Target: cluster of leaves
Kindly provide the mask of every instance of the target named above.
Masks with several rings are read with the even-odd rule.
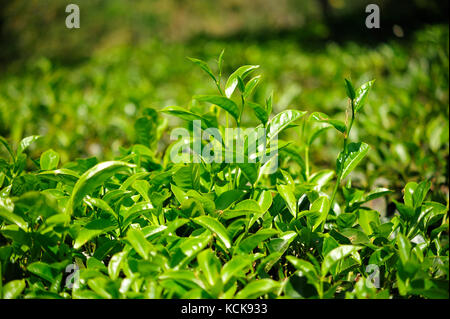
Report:
[[[206,113],[187,108],[167,107],[161,111],[189,122],[198,118],[223,130],[222,119],[231,116],[238,127],[242,126],[242,114],[253,113],[266,130],[268,141],[286,130],[297,127],[303,132],[299,142],[279,139],[279,159],[275,156],[266,163],[184,163],[176,164],[170,161],[170,147],[163,153],[142,144],[120,149],[121,154],[113,161],[99,162],[95,157],[77,160],[60,166],[60,154],[50,149],[35,158],[27,157],[27,148],[40,137],[32,136],[23,139],[15,151],[3,137],[0,141],[9,154],[9,159],[0,159],[0,293],[3,298],[345,298],[407,298],[413,296],[429,298],[448,298],[449,261],[448,252],[448,205],[427,200],[431,182],[409,183],[404,187],[403,202],[395,202],[396,214],[388,219],[366,204],[391,192],[386,188],[378,188],[368,191],[351,186],[351,173],[369,151],[369,145],[363,142],[350,142],[350,135],[355,119],[361,114],[373,81],[367,82],[356,90],[350,81],[344,81],[348,99],[347,120],[341,121],[319,112],[312,113],[291,109],[272,115],[274,107],[270,96],[263,105],[249,100],[260,79],[259,75],[246,80],[259,66],[241,66],[222,84],[223,51],[218,60],[218,74],[214,73],[206,62],[192,58],[214,81],[219,94],[194,96],[198,103],[211,105]],[[314,141],[331,127],[343,145],[333,169],[312,170],[308,153]],[[144,118],[135,127],[140,137],[150,145],[162,137],[165,126],[158,112],[148,109]],[[266,167],[276,160],[282,163],[274,174],[264,175]],[[25,170],[27,161],[35,166],[35,170]],[[246,157],[254,156],[245,148]]]
[[[295,104],[304,107],[310,112],[320,110],[335,119],[346,121],[342,106],[347,103],[342,92],[342,78],[350,78],[356,83],[364,83],[376,77],[377,84],[359,117],[358,124],[352,128],[352,136],[377,147],[357,169],[365,173],[353,176],[354,184],[366,189],[373,185],[394,189],[397,201],[401,199],[401,190],[408,181],[430,180],[433,184],[432,199],[443,203],[448,193],[449,120],[448,29],[448,25],[428,27],[409,40],[381,43],[373,47],[352,43],[330,43],[315,50],[288,39],[269,41],[227,41],[211,40],[186,44],[162,44],[153,38],[149,43],[105,50],[76,65],[62,65],[53,60],[43,58],[31,61],[0,75],[0,133],[14,145],[26,136],[38,134],[44,137],[29,148],[28,153],[36,158],[48,144],[60,154],[62,164],[79,157],[95,156],[100,160],[111,159],[118,155],[120,146],[129,146],[138,143],[150,146],[139,135],[133,124],[144,117],[153,121],[153,116],[145,113],[148,106],[157,109],[172,105],[185,105],[195,91],[213,95],[217,86],[212,82],[204,82],[208,75],[193,71],[195,65],[186,62],[186,56],[200,57],[211,65],[218,52],[225,46],[228,58],[222,73],[229,75],[241,64],[261,64],[264,70],[264,78],[254,92],[253,99],[263,105],[270,92],[275,91],[273,103],[275,114]],[[309,155],[315,168],[331,167],[341,147],[340,136],[329,130],[315,140],[314,145],[326,147],[327,153],[319,147],[310,148]],[[243,112],[242,120],[243,126],[256,126],[256,119],[251,112]],[[289,130],[284,133],[287,139],[297,139],[298,130]],[[167,147],[168,137],[158,141],[160,151]],[[178,127],[181,123],[174,118],[167,125]],[[306,144],[297,145],[304,154]],[[386,213],[393,214],[392,204]],[[190,108],[197,107],[194,99]],[[0,154],[7,155],[1,148]]]

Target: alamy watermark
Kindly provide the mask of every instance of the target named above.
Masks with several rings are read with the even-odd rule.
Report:
[[[76,28],[76,29],[80,28],[80,10],[78,5],[74,4],[70,4],[66,6],[65,12],[70,14],[66,17],[65,24],[68,29],[70,29]]]
[[[368,4],[366,8],[366,13],[371,13],[366,17],[365,24],[368,29],[376,28],[380,28],[380,9],[378,5],[374,4]]]
[[[69,13],[66,18],[65,24],[68,29],[76,29],[80,28],[80,7],[76,4],[68,4],[65,9],[65,13]],[[370,4],[366,6],[365,11],[366,13],[370,13],[366,18],[365,23],[366,27],[370,29],[376,28],[380,28],[380,7],[376,4]]]
[[[381,287],[380,282],[380,270],[378,265],[374,264],[368,264],[365,270],[368,275],[365,282],[367,288],[375,288],[379,289]]]
[[[68,274],[65,281],[65,287],[69,289],[78,289],[80,286],[80,271],[78,265],[75,263],[71,264],[69,264],[65,269],[65,273]]]

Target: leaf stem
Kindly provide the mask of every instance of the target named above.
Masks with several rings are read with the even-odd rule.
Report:
[[[215,83],[218,89],[220,94],[223,96],[224,96],[223,92],[220,86],[220,81],[219,83],[220,80],[216,81]]]
[[[305,148],[305,169],[306,179],[308,182],[309,178],[310,171],[309,168],[309,145],[306,145]]]
[[[350,122],[348,127],[344,135],[343,152],[342,150],[343,157],[344,159],[347,152],[347,145],[350,133],[354,120],[355,116],[354,107],[354,99],[351,99],[351,108],[352,114]],[[339,171],[334,189],[332,195],[332,197],[330,203],[330,208],[328,209],[332,209],[335,198],[341,181],[343,169],[342,171],[342,167]],[[339,156],[341,156],[340,153]]]

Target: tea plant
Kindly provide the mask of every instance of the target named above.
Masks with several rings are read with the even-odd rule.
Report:
[[[336,119],[345,120],[343,109],[347,102],[342,91],[342,80],[349,77],[356,83],[364,83],[376,77],[377,84],[352,130],[352,135],[359,140],[376,147],[357,168],[365,174],[354,174],[353,182],[361,188],[385,187],[394,191],[394,199],[401,200],[401,190],[408,181],[429,180],[434,184],[430,199],[444,203],[448,193],[449,119],[448,80],[448,25],[430,27],[417,33],[408,41],[381,43],[373,47],[352,43],[339,44],[330,43],[317,50],[283,39],[265,42],[249,42],[211,40],[186,44],[160,43],[154,40],[138,46],[127,46],[102,51],[81,63],[73,65],[62,65],[52,59],[42,58],[18,65],[8,65],[9,72],[3,72],[0,77],[0,134],[13,144],[30,135],[43,135],[42,139],[28,149],[28,154],[36,159],[48,145],[58,152],[62,163],[81,157],[96,156],[101,162],[118,156],[120,146],[129,146],[136,143],[150,145],[135,130],[134,124],[153,121],[152,115],[145,112],[148,107],[159,109],[166,106],[177,105],[185,106],[193,94],[216,94],[218,88],[206,73],[194,71],[195,63],[186,63],[186,56],[200,57],[211,65],[222,48],[226,48],[227,63],[223,65],[223,75],[229,75],[241,64],[260,64],[263,70],[263,79],[253,93],[253,100],[263,105],[271,90],[275,92],[273,103],[275,114],[293,105],[306,106],[308,111],[321,111]],[[329,130],[314,141],[308,152],[311,169],[332,167],[342,147],[341,135]],[[241,120],[244,127],[257,125],[258,119],[250,112],[244,112]],[[285,132],[284,139],[296,139],[301,135],[297,128]],[[380,209],[380,213],[393,214],[395,206],[390,204],[386,209]],[[165,149],[168,139],[164,137],[158,142],[159,151]],[[180,126],[176,118],[170,118],[169,126]],[[296,143],[304,155],[305,143]],[[7,156],[4,150],[0,147],[0,156]],[[191,109],[198,107],[194,100]]]
[[[270,95],[262,104],[251,100],[252,95],[261,78],[254,74],[259,66],[249,65],[240,67],[223,81],[223,53],[218,57],[217,74],[205,61],[190,59],[210,76],[217,91],[216,95],[195,95],[192,107],[167,107],[158,112],[149,108],[134,127],[141,143],[119,149],[121,154],[112,161],[99,162],[95,157],[80,159],[60,166],[60,155],[52,149],[43,152],[39,158],[29,158],[27,149],[39,136],[26,137],[15,150],[3,137],[0,141],[10,157],[0,160],[0,189],[0,293],[3,298],[326,298],[448,298],[449,261],[448,254],[448,204],[426,200],[432,185],[429,181],[407,183],[403,190],[403,201],[394,201],[396,214],[388,219],[367,204],[392,192],[386,188],[360,189],[352,185],[352,172],[373,148],[363,141],[354,141],[350,133],[357,124],[374,81],[367,82],[356,90],[349,80],[344,81],[348,100],[345,122],[321,113],[287,109],[273,115],[273,99]],[[266,131],[266,142],[278,137],[278,154],[266,162],[224,163],[207,162],[200,153],[189,154],[200,158],[200,162],[174,163],[170,155],[178,140],[161,152],[155,143],[164,137],[166,125],[161,113],[183,119],[191,131],[194,119],[223,131],[229,126],[244,127],[243,115],[252,113]],[[334,168],[314,169],[309,155],[315,140],[330,129],[341,139],[341,149]],[[265,148],[253,151],[248,147],[251,136],[247,136],[243,152],[246,159],[255,157],[255,152],[270,152]],[[287,129],[300,134],[296,139],[282,139]],[[280,164],[274,174],[265,174],[276,160]],[[28,161],[33,166],[32,170],[26,169]]]

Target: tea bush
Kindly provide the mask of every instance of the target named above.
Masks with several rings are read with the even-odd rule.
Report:
[[[0,141],[9,156],[0,160],[0,251],[1,271],[0,292],[3,298],[409,298],[448,298],[449,261],[448,252],[448,197],[435,196],[439,201],[432,201],[430,177],[417,167],[422,180],[405,183],[402,196],[385,187],[365,188],[364,183],[354,184],[357,164],[378,165],[377,171],[397,169],[385,156],[388,152],[376,138],[394,140],[397,133],[376,125],[384,121],[383,112],[373,113],[374,106],[369,107],[372,91],[381,81],[368,81],[356,88],[351,80],[340,81],[340,98],[334,90],[324,99],[338,100],[339,116],[326,115],[326,107],[312,110],[279,109],[271,95],[262,96],[255,88],[261,81],[256,64],[241,66],[225,79],[223,50],[214,68],[202,60],[190,59],[213,80],[193,101],[189,107],[168,106],[162,109],[143,108],[132,129],[137,143],[119,148],[113,160],[104,161],[91,157],[61,163],[61,153],[49,148],[37,157],[28,155],[28,148],[41,138],[36,135],[25,137],[13,148],[4,137]],[[169,152],[179,141],[165,141],[169,146],[161,149],[157,142],[168,138],[168,121],[179,117],[192,130],[192,120],[201,120],[223,132],[227,126],[250,127],[252,122],[266,129],[267,141],[279,136],[278,155],[267,162],[245,163],[210,163],[197,153],[200,163],[173,163]],[[52,113],[55,123],[62,123],[63,127],[49,127],[82,138],[86,132],[77,132],[78,119],[91,119],[82,128],[87,130],[101,118],[126,127],[126,120],[113,113],[114,90],[106,85],[121,86],[121,70],[115,70],[107,83],[101,77],[102,68],[88,66],[89,84],[110,94],[109,98],[100,97],[100,91],[86,89],[84,99],[105,103],[92,115],[81,107],[74,120],[66,111]],[[20,106],[24,110],[38,103],[44,112],[49,107],[59,108],[56,101],[77,99],[83,93],[72,91],[84,78],[76,73],[75,82],[66,87],[65,77],[54,69],[41,83],[23,82],[32,91],[36,86],[41,88],[44,99]],[[449,119],[441,118],[433,129],[434,147],[416,152],[426,157],[435,150],[438,157],[448,148],[448,139],[440,130]],[[336,154],[315,142],[323,140],[331,135],[338,151],[332,165],[314,164],[313,152]],[[378,211],[373,203],[382,198],[388,198],[396,214],[388,216]],[[247,143],[243,154],[247,159],[264,150],[251,150]],[[274,174],[264,174],[275,160],[280,164]],[[137,88],[127,98],[147,99]],[[129,74],[140,86],[151,86],[149,82],[140,82],[138,74]],[[50,132],[50,136],[67,142],[66,136]],[[12,83],[7,100],[17,95]],[[433,183],[444,184],[438,171]],[[18,120],[25,129],[26,114]],[[424,139],[422,126],[416,139]],[[442,105],[449,101],[439,95]],[[446,90],[437,84],[432,89]],[[398,108],[406,117],[409,111]],[[101,132],[110,139],[110,131]],[[399,168],[400,175],[409,169]]]
[[[217,53],[226,47],[226,61],[223,72],[228,75],[241,64],[261,65],[262,82],[254,94],[254,100],[261,104],[273,90],[275,113],[287,108],[297,108],[310,112],[321,111],[341,121],[345,120],[345,97],[342,93],[342,78],[350,78],[357,84],[377,78],[377,85],[351,134],[377,147],[359,167],[365,173],[354,175],[354,182],[363,188],[387,187],[399,194],[406,182],[427,179],[433,182],[432,199],[445,203],[448,192],[448,26],[435,26],[418,33],[412,42],[379,44],[375,47],[361,47],[354,44],[338,45],[331,43],[319,49],[307,48],[288,40],[246,43],[213,41],[194,43],[184,46],[174,44],[166,45],[153,41],[137,48],[125,47],[98,53],[86,62],[74,66],[62,65],[44,58],[29,62],[26,66],[12,67],[0,77],[0,134],[15,146],[23,138],[30,135],[43,135],[42,139],[28,149],[33,158],[40,156],[43,149],[50,147],[59,153],[63,164],[76,158],[94,156],[101,160],[108,160],[120,154],[120,146],[128,147],[136,143],[143,143],[135,133],[134,124],[145,115],[147,108],[160,109],[167,106],[176,105],[201,108],[195,100],[190,103],[192,94],[214,94],[215,86],[206,75],[194,70],[195,65],[186,60],[186,56],[195,56],[207,61],[213,68]],[[339,151],[339,137],[329,131],[315,141],[316,146],[310,149],[311,163],[317,168],[326,168],[333,164]],[[248,126],[256,126],[256,118],[244,112],[242,120]],[[169,138],[165,133],[157,145],[159,152],[167,147]],[[296,139],[299,133],[296,129],[285,132],[287,139]],[[183,124],[171,118],[168,126],[178,126]],[[7,156],[2,148],[0,154]]]

